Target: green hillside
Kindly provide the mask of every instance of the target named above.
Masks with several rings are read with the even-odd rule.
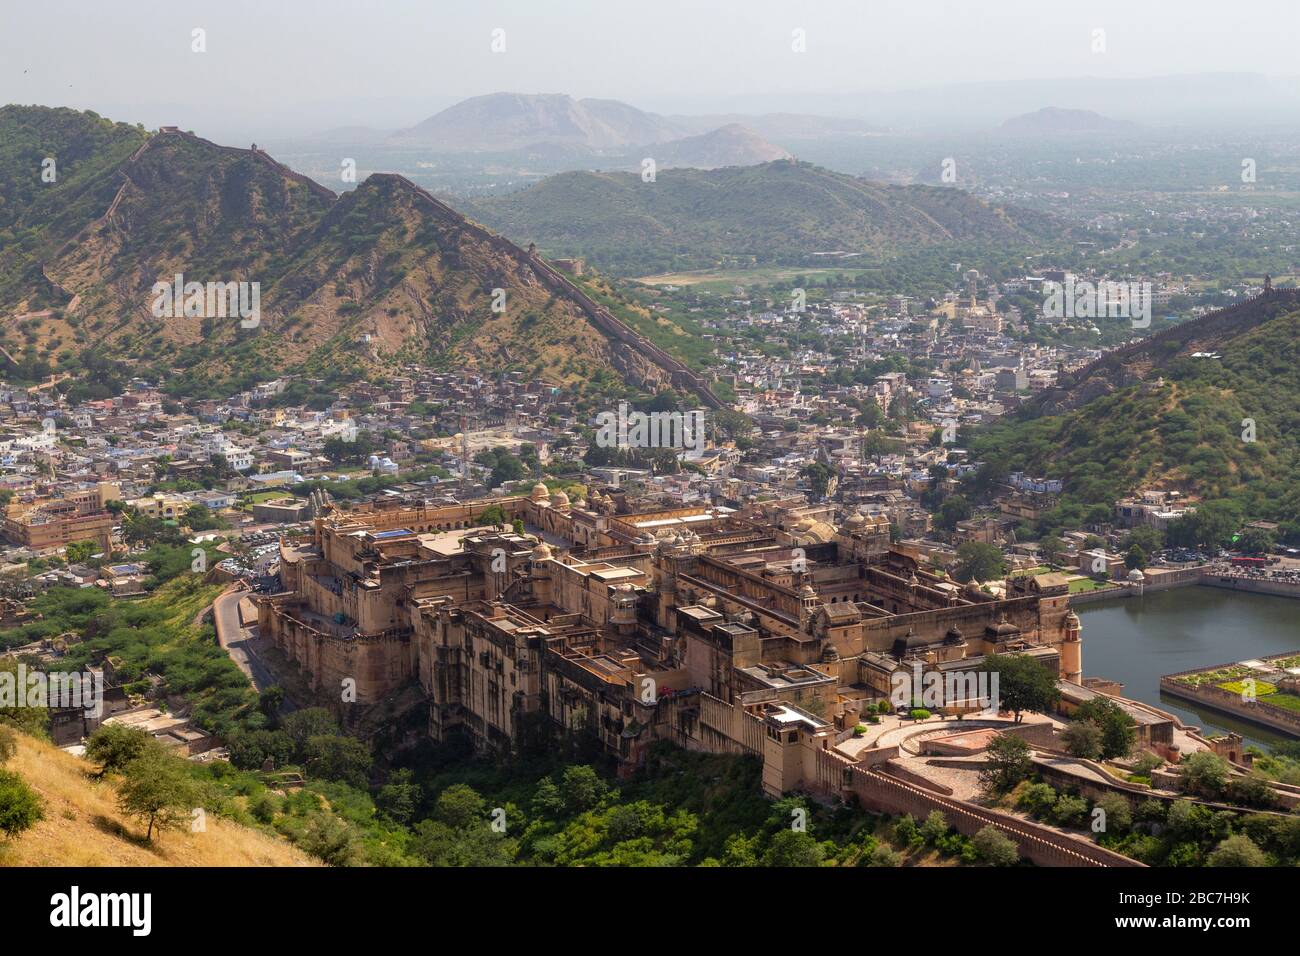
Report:
[[[606,270],[628,274],[684,268],[817,262],[819,253],[874,254],[889,245],[934,244],[976,239],[1005,243],[1034,243],[1047,234],[1052,221],[1041,214],[990,206],[955,188],[883,185],[800,162],[777,161],[755,166],[661,170],[653,183],[643,182],[639,174],[612,172],[571,172],[549,177],[529,189],[477,202],[475,215],[520,243],[535,242],[545,254],[584,256]]]
[[[0,116],[0,214],[0,372],[25,383],[63,372],[78,398],[105,397],[134,374],[163,382],[173,395],[218,396],[291,371],[335,381],[377,376],[414,361],[437,367],[510,369],[578,386],[604,373],[638,384],[654,371],[635,355],[614,356],[610,341],[585,319],[577,303],[541,284],[524,254],[398,176],[374,175],[341,198],[262,152],[225,147],[174,129],[149,133],[76,111],[5,107]],[[186,283],[256,283],[260,293],[259,321],[245,327],[237,317],[188,316],[154,308],[153,285],[180,274]],[[41,159],[53,155],[59,165],[55,182],[40,183]],[[493,310],[494,289],[504,292],[501,310]]]
[[[976,457],[989,463],[992,473],[1021,470],[1065,479],[1061,507],[1049,524],[1110,520],[1114,499],[1139,488],[1177,489],[1246,518],[1282,521],[1300,532],[1300,415],[1295,398],[1300,394],[1300,311],[1267,320],[1216,345],[1221,359],[1191,357],[1189,348],[1150,372],[1143,383],[1122,388],[1065,413],[1003,422],[970,437],[970,446]],[[1253,419],[1256,441],[1243,441],[1243,419]]]

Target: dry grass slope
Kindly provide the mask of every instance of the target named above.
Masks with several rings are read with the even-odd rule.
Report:
[[[45,819],[13,841],[0,840],[0,866],[312,866],[320,864],[292,846],[273,837],[208,815],[205,832],[169,831],[157,836],[152,844],[144,842],[144,827],[123,817],[117,809],[116,786],[112,781],[96,781],[88,772],[93,766],[44,742],[20,735],[17,755],[4,767],[19,774],[39,793],[44,803]]]

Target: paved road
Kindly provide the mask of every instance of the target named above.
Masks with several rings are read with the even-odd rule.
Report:
[[[251,642],[255,636],[255,630],[242,627],[239,620],[238,605],[248,592],[238,589],[225,592],[213,602],[213,613],[219,644],[246,675],[258,693],[277,683],[272,674],[257,658],[253,652]],[[291,710],[293,706],[285,700],[282,710]]]

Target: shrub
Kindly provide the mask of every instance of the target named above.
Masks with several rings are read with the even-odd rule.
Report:
[[[0,770],[0,830],[7,838],[11,838],[31,828],[44,817],[43,804],[36,792],[19,776],[12,772]]]
[[[1096,759],[1102,755],[1102,731],[1100,727],[1091,721],[1074,721],[1068,725],[1062,733],[1063,742],[1068,753],[1074,756],[1086,759]]]
[[[949,825],[942,811],[933,810],[926,818],[919,831],[921,836],[927,843],[935,844],[946,835],[949,829]]]
[[[1082,824],[1088,812],[1088,802],[1082,798],[1063,794],[1059,796],[1052,810],[1052,818],[1062,826],[1078,826]]]
[[[265,791],[250,801],[249,810],[254,819],[263,824],[270,824],[281,809],[281,800],[275,794]]]
[[[877,867],[897,867],[902,864],[902,856],[888,846],[882,844],[875,847],[866,858],[868,866]]]
[[[1220,757],[1208,751],[1201,751],[1187,757],[1182,764],[1183,780],[1184,788],[1187,792],[1213,798],[1220,796],[1226,784],[1230,765]]]
[[[1131,826],[1133,818],[1132,810],[1128,800],[1119,794],[1109,793],[1100,798],[1095,805],[1104,812],[1104,832],[1113,833],[1126,830]]]
[[[909,713],[910,719],[921,721],[931,718],[931,713],[928,709],[922,708],[914,708]]]
[[[1029,746],[1022,738],[1008,734],[1001,734],[992,741],[986,750],[987,765],[978,772],[981,784],[990,794],[1001,794],[1009,792],[1029,776],[1033,769],[1032,757]]]
[[[1236,834],[1222,841],[1208,856],[1207,865],[1218,867],[1261,867],[1267,865],[1265,854],[1246,834]]]
[[[1057,793],[1050,785],[1043,783],[1026,783],[1021,784],[1015,791],[1015,804],[1017,808],[1021,809],[1034,816],[1040,816],[1048,813],[1055,804],[1057,799]]]
[[[1019,859],[1018,850],[1015,843],[994,826],[987,825],[975,834],[971,842],[978,859],[992,866],[1013,866]]]
[[[921,839],[918,827],[914,818],[909,814],[905,814],[895,822],[894,829],[896,837],[899,841],[910,844]]]
[[[129,763],[142,755],[151,742],[151,738],[142,730],[117,724],[103,724],[93,733],[87,742],[85,753],[87,758],[102,765],[99,773],[101,777],[110,772],[122,772]]]

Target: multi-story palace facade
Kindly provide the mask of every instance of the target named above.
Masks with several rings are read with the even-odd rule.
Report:
[[[817,757],[857,723],[864,706],[889,697],[893,674],[975,669],[989,653],[1033,654],[1070,681],[1082,681],[1080,627],[1068,604],[1068,586],[1058,574],[1010,578],[1002,598],[928,571],[892,547],[885,517],[853,513],[834,528],[830,510],[774,504],[622,513],[601,493],[574,502],[538,483],[530,495],[446,505],[378,506],[344,512],[322,508],[309,543],[281,543],[282,593],[260,600],[259,629],[297,665],[322,698],[345,708],[340,688],[351,688],[357,704],[375,704],[417,683],[427,700],[429,733],[436,739],[464,732],[480,747],[509,751],[532,733],[562,731],[594,735],[625,769],[638,766],[649,743],[662,738],[699,749],[763,754],[765,789],[783,793],[816,773]],[[481,519],[489,511],[518,530],[502,531]],[[969,702],[945,699],[944,705],[960,709]]]

